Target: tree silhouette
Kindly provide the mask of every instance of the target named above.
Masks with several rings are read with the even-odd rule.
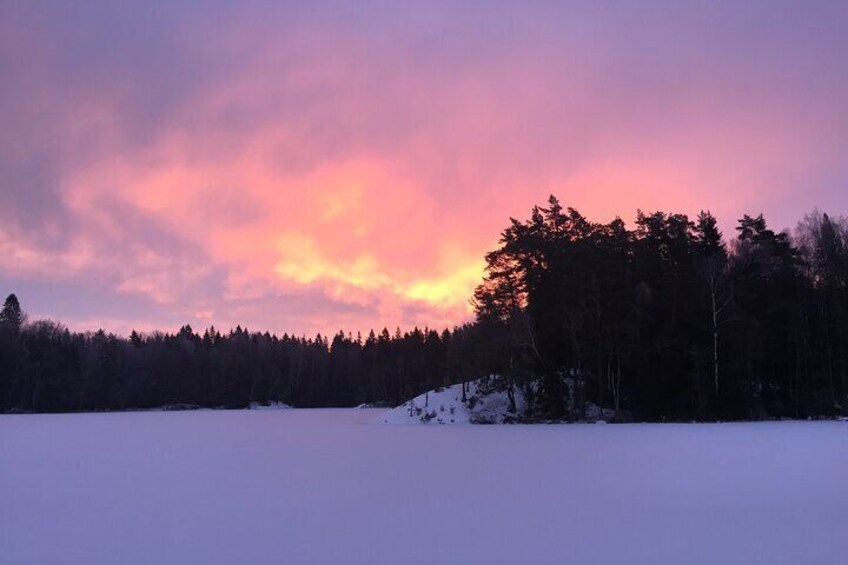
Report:
[[[19,331],[21,327],[26,321],[26,317],[15,294],[10,294],[6,299],[0,312],[0,323],[14,331]]]

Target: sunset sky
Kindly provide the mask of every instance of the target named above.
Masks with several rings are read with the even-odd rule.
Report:
[[[485,251],[492,249],[510,216],[523,218],[552,192],[594,220],[633,219],[637,208],[690,213],[710,207],[729,234],[741,213],[764,213],[772,228],[789,228],[814,207],[836,214],[848,214],[848,2],[784,2],[312,2],[224,1],[134,2],[0,0],[0,295],[15,292],[32,318],[57,318],[73,329],[138,330],[246,326],[253,330],[307,334],[415,326],[448,327],[470,318],[469,296],[481,277]]]

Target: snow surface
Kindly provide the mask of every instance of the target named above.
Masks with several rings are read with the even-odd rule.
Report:
[[[731,564],[793,564],[844,565],[848,562],[848,424],[840,422],[790,422],[702,425],[371,426],[384,410],[337,410],[206,411],[0,416],[0,564],[347,564],[522,563]]]

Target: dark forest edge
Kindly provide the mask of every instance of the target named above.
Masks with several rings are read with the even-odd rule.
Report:
[[[449,330],[373,331],[366,337],[344,334],[309,338],[253,332],[238,327],[223,334],[211,326],[200,335],[187,325],[176,333],[131,334],[128,339],[104,332],[74,333],[53,320],[28,321],[14,294],[8,297],[0,314],[0,412],[62,412],[121,410],[179,406],[243,408],[249,405],[280,402],[300,407],[396,405],[427,390],[491,375],[493,387],[533,399],[528,420],[583,420],[588,404],[613,410],[623,418],[647,421],[732,420],[845,416],[848,405],[848,220],[816,212],[807,215],[792,234],[769,230],[762,216],[745,216],[737,223],[735,239],[726,242],[710,212],[701,212],[694,221],[682,214],[639,213],[631,231],[620,218],[606,224],[594,223],[551,197],[545,207],[534,207],[527,221],[511,220],[496,249],[487,255],[486,277],[474,293],[476,322]]]

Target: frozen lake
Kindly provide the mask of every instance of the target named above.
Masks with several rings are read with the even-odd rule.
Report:
[[[0,564],[21,564],[433,564],[437,563],[828,564],[848,564],[848,423],[798,422],[713,425],[393,426],[371,424],[383,410],[290,410],[286,411],[216,411],[67,415],[0,416]]]

